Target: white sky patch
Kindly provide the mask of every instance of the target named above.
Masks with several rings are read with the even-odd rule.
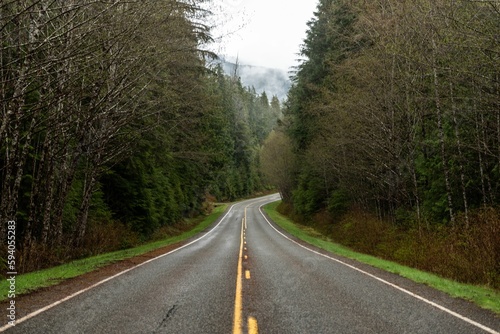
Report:
[[[311,20],[317,5],[317,0],[299,0],[294,2],[283,0],[213,0],[216,5],[214,11],[218,17],[218,27],[213,31],[216,37],[221,36],[215,46],[216,52],[230,60],[235,60],[237,56],[241,64],[283,69],[288,70],[297,64],[298,53],[306,35],[307,27],[306,23]]]

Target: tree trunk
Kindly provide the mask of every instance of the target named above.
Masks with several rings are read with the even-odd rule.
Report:
[[[459,158],[459,168],[461,184],[462,195],[464,204],[464,212],[466,223],[466,228],[470,227],[469,226],[468,203],[467,197],[465,177],[464,170],[464,159],[462,151],[462,147],[460,137],[459,125],[458,125],[456,105],[454,97],[453,83],[450,80],[450,95],[452,106],[452,110],[453,120],[455,131],[455,136]]]
[[[79,211],[76,222],[73,239],[73,243],[75,247],[79,247],[82,245],[85,235],[87,226],[88,214],[91,200],[94,189],[96,182],[96,170],[91,166],[87,171],[84,184],[83,195]]]
[[[437,64],[437,48],[436,43],[433,36],[432,38],[432,67],[434,95],[435,105],[437,120],[437,124],[440,148],[442,165],[443,165],[443,171],[448,205],[448,209],[450,217],[452,224],[455,222],[455,218],[452,197],[452,191],[446,152],[445,135],[443,127],[443,117],[441,103],[439,84]]]

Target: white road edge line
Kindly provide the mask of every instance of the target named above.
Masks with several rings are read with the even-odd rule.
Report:
[[[265,203],[259,207],[259,211],[269,225],[278,233],[283,237],[294,243],[299,246],[311,252],[331,260],[339,263],[359,272],[364,274],[381,282],[392,287],[417,299],[424,302],[449,314],[464,321],[485,331],[492,334],[500,334],[500,333],[471,319],[461,315],[447,308],[429,300],[421,296],[376,276],[354,266],[337,259],[321,253],[302,245],[294,240],[290,238],[278,230],[273,226],[267,218],[262,211],[262,206],[269,203]]]
[[[133,270],[146,264],[178,251],[191,245],[195,243],[204,238],[215,230],[224,220],[231,211],[236,204],[233,204],[229,209],[225,215],[220,219],[219,223],[215,226],[209,231],[199,238],[192,241],[187,244],[173,250],[169,252],[148,260],[139,264],[100,281],[86,288],[76,292],[64,298],[44,307],[25,316],[16,320],[16,325],[36,316],[66,301],[75,297],[100,285]],[[0,333],[14,326],[7,324],[0,328]]]

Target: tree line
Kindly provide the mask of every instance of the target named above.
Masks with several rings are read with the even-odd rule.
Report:
[[[300,53],[304,59],[296,69],[293,86],[289,93],[282,127],[265,143],[262,160],[266,173],[279,187],[284,199],[293,206],[295,212],[309,218],[320,213],[328,214],[333,225],[354,209],[370,213],[394,225],[422,230],[434,226],[452,226],[466,230],[484,220],[485,213],[495,209],[497,218],[500,196],[500,44],[498,38],[500,23],[500,3],[496,1],[445,0],[390,1],[320,0],[313,18],[308,24],[308,32]],[[487,236],[492,245],[482,245],[498,260],[500,240]],[[497,219],[489,220],[491,233],[498,235]],[[272,150],[280,153],[280,158],[272,160],[266,158]]]
[[[258,148],[280,115],[280,104],[276,97],[269,101],[267,95],[243,86],[237,77],[224,75],[220,67],[208,65],[215,56],[203,48],[211,39],[207,17],[211,14],[207,0],[186,1],[170,0],[158,1],[22,0],[0,2],[0,99],[1,103],[0,146],[1,195],[0,202],[0,237],[5,241],[7,221],[16,220],[17,245],[20,257],[19,271],[26,271],[71,257],[95,252],[89,249],[91,231],[113,226],[128,231],[143,240],[152,236],[159,228],[173,224],[185,217],[202,213],[207,198],[233,199],[251,194],[264,187],[259,171]]]

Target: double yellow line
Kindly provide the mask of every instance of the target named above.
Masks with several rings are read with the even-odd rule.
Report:
[[[246,214],[249,203],[244,209],[244,217],[242,221],[240,237],[240,245],[238,262],[235,301],[233,324],[233,334],[242,334],[242,299],[243,301],[242,293],[243,257],[243,249],[245,242],[245,237],[244,237],[246,228],[247,214]],[[253,317],[248,317],[248,334],[258,334],[258,327],[257,320]],[[246,270],[245,275],[246,279],[250,279],[250,272]]]

